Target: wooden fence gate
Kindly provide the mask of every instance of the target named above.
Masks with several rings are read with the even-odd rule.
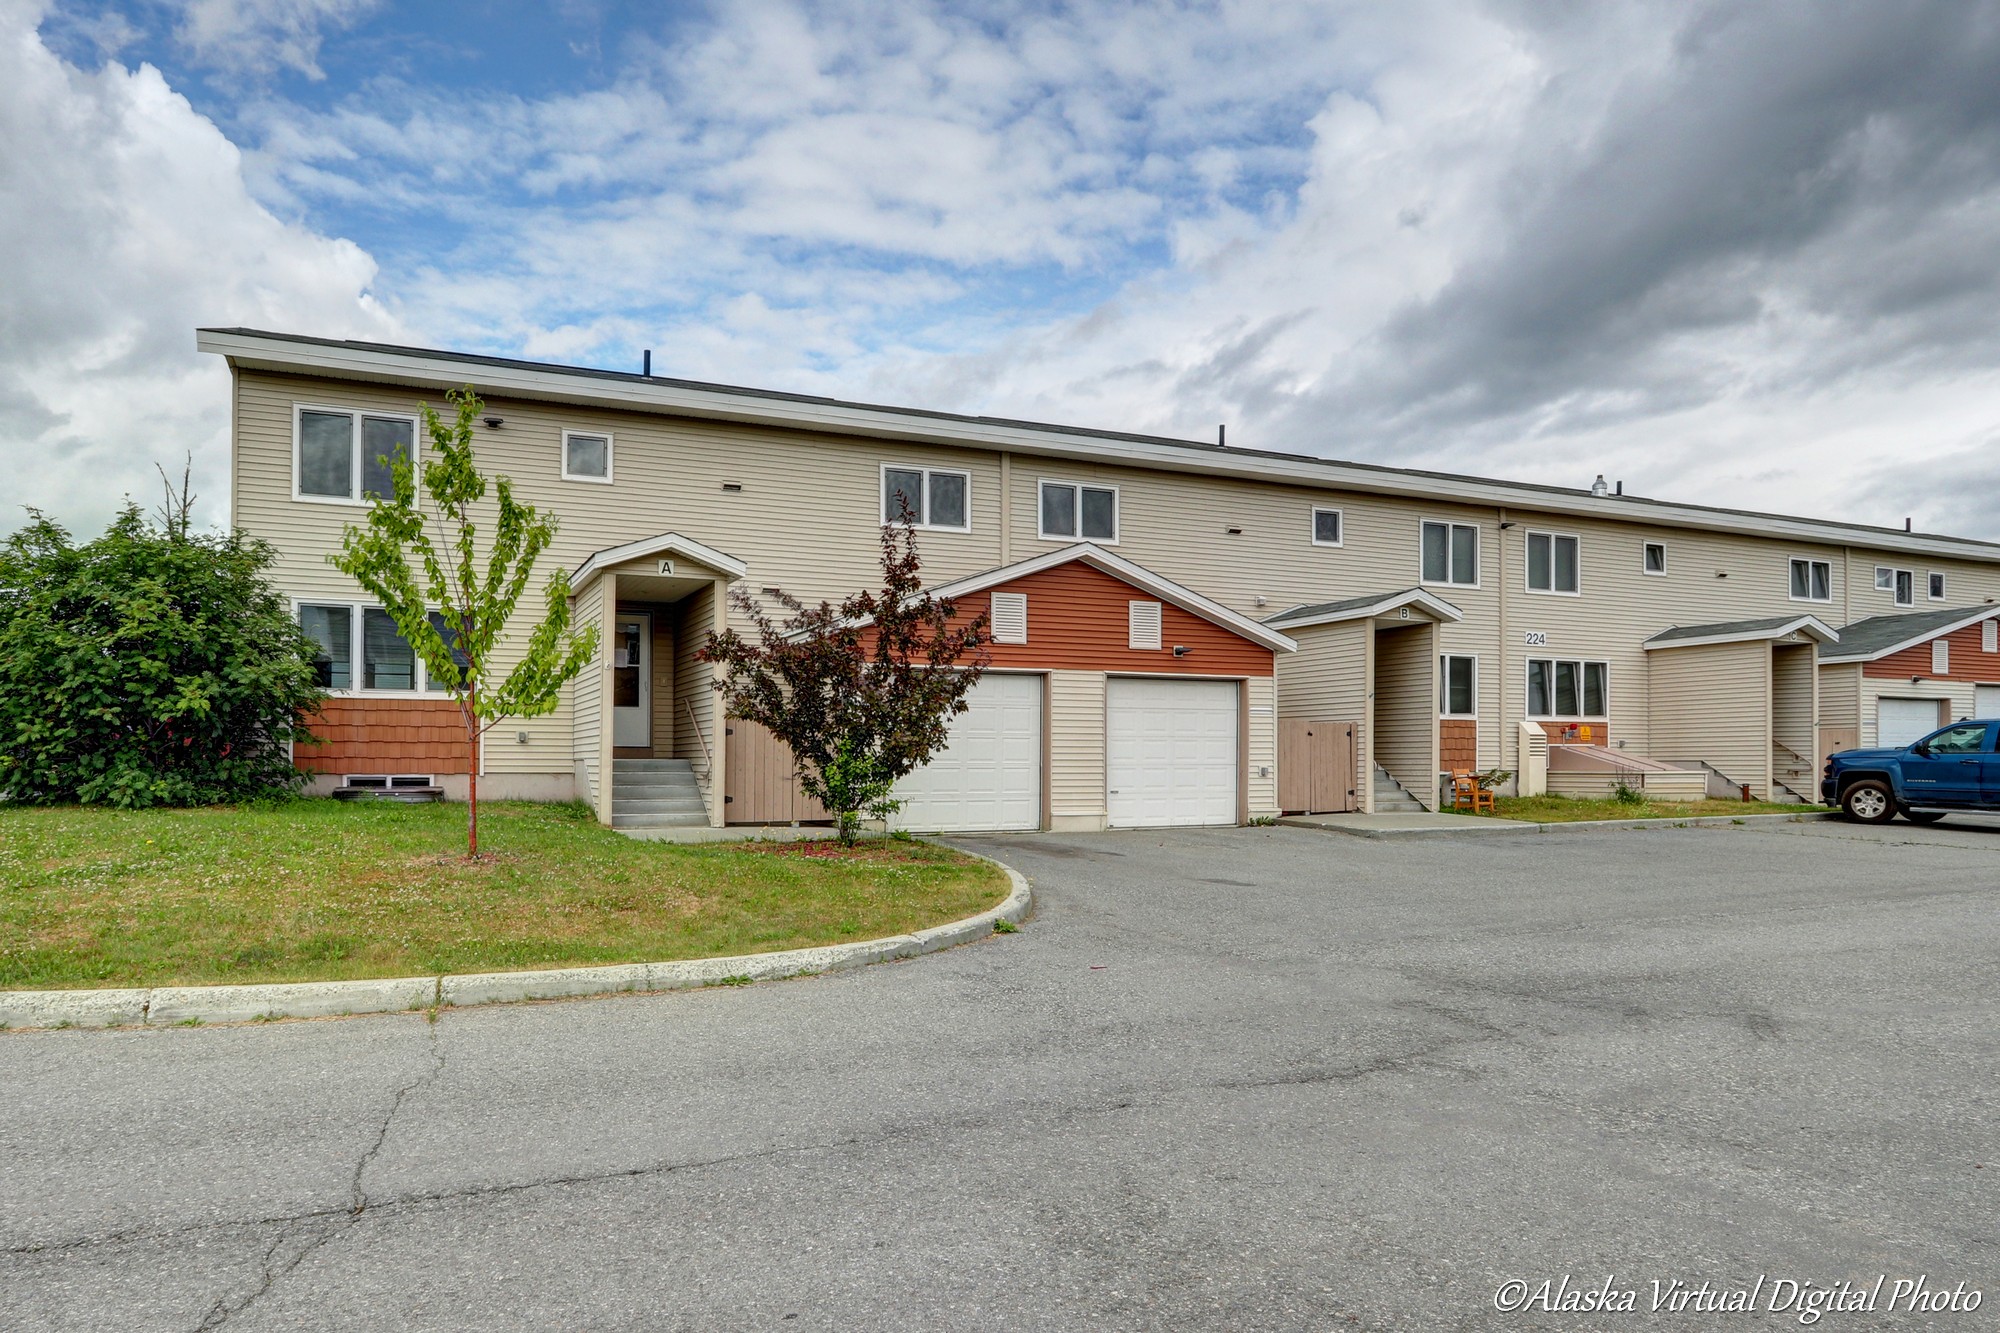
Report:
[[[1280,809],[1288,813],[1330,813],[1355,811],[1361,807],[1356,779],[1356,724],[1347,722],[1284,719],[1279,722],[1278,749],[1278,797]]]
[[[830,816],[820,803],[800,790],[791,749],[760,724],[732,717],[725,724],[726,824],[783,824],[829,820]]]

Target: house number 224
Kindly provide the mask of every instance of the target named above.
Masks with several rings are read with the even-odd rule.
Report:
[[[1548,636],[1545,631],[1524,631],[1524,644],[1531,647],[1548,646]]]

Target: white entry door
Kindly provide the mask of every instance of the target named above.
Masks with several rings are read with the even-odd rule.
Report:
[[[1938,729],[1940,712],[1938,701],[1934,699],[1881,698],[1878,702],[1878,747],[1889,748],[1906,746]]]
[[[1978,720],[1988,720],[2000,718],[2000,685],[1975,685],[1975,710],[1972,716]]]
[[[1107,818],[1113,827],[1234,825],[1238,817],[1238,684],[1230,681],[1178,680],[1112,677],[1107,684]]]
[[[1032,830],[1040,827],[1042,756],[1042,679],[1039,675],[987,673],[968,694],[969,710],[950,721],[946,748],[898,784],[895,795],[905,803],[891,821],[895,827],[925,832],[946,831]]]
[[[651,617],[647,613],[619,614],[615,619],[612,665],[613,743],[619,747],[647,747],[651,745]]]

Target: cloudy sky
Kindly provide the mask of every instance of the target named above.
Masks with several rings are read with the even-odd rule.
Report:
[[[2000,1],[1279,0],[1032,4],[763,0],[680,5],[482,0],[0,0],[0,508],[10,529],[28,504],[90,529],[127,493],[154,498],[153,465],[192,454],[207,516],[226,514],[226,371],[192,349],[197,324],[242,325],[633,368],[647,346],[661,374],[1207,439],[1226,421],[1234,444],[1581,486],[1600,472],[1648,495],[2000,537]]]

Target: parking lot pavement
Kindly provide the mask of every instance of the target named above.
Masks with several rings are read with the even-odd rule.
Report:
[[[0,1035],[0,1326],[11,1329],[1310,1328],[1394,1330],[1798,1327],[1795,1315],[1651,1314],[1652,1281],[1714,1287],[1906,1277],[1984,1289],[1982,1311],[1827,1314],[1819,1328],[1991,1328],[2000,1305],[2000,1173],[1992,1099],[2000,1057],[2000,834],[1952,825],[1675,829],[1389,844],[1281,828],[967,840],[1032,876],[1038,913],[1017,935],[854,974],[696,993],[230,1029]],[[1637,1293],[1633,1314],[1496,1313],[1496,1288],[1563,1279]]]

